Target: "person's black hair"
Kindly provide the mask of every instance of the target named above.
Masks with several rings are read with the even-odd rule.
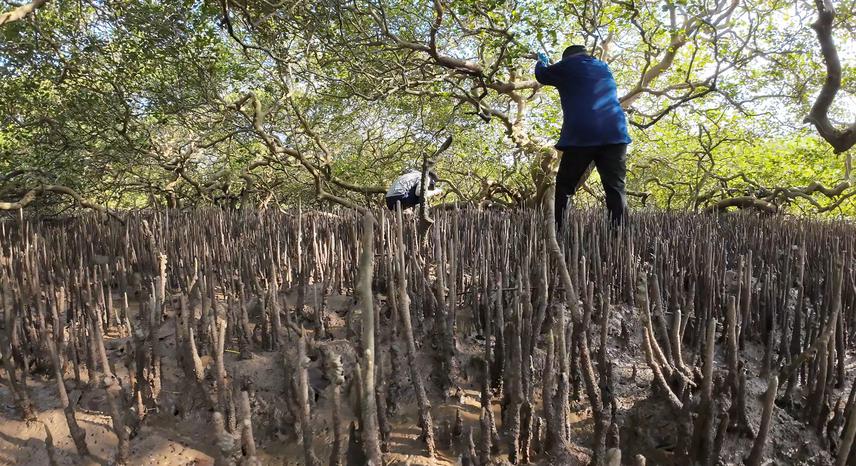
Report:
[[[562,57],[563,59],[569,56],[583,53],[586,53],[586,48],[582,45],[571,45],[566,48],[563,52]]]

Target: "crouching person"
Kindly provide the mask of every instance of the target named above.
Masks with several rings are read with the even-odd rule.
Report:
[[[396,210],[396,205],[400,203],[402,210],[408,209],[418,205],[428,198],[437,194],[442,191],[440,188],[436,187],[438,177],[432,169],[427,172],[427,190],[424,196],[422,195],[421,182],[422,172],[412,169],[397,178],[392,184],[386,194],[386,202],[389,209]]]

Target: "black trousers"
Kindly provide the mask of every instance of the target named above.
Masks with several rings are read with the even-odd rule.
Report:
[[[601,146],[581,147],[571,147],[564,149],[556,179],[555,202],[555,212],[557,228],[561,227],[570,197],[574,195],[581,178],[591,163],[594,162],[602,181],[606,199],[606,203],[612,222],[617,224],[622,221],[626,208],[625,178],[626,174],[626,154],[627,144],[614,144]]]
[[[386,197],[386,202],[389,210],[396,210],[397,203],[401,203],[402,210],[406,210],[415,206],[422,202],[422,198],[416,194],[416,185],[405,195],[401,195],[389,197]]]

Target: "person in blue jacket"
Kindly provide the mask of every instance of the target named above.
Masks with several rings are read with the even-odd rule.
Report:
[[[602,61],[587,54],[584,46],[572,45],[564,50],[562,60],[551,65],[546,55],[539,52],[535,70],[535,77],[539,83],[556,87],[560,96],[563,115],[563,122],[560,137],[555,146],[562,154],[559,169],[556,177],[555,210],[557,228],[561,227],[567,205],[589,165],[594,162],[602,181],[606,197],[606,203],[612,222],[621,223],[626,210],[625,178],[626,174],[626,149],[631,140],[628,134],[626,117],[617,97],[616,83],[607,65]]]

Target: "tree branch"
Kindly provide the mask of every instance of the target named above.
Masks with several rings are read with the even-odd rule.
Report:
[[[730,198],[721,200],[709,206],[705,210],[705,212],[723,211],[730,207],[736,207],[740,209],[753,209],[770,214],[775,214],[778,210],[777,206],[769,202],[749,196],[742,196],[740,197]]]
[[[124,223],[123,219],[105,207],[96,204],[83,198],[81,195],[72,189],[61,185],[41,185],[26,192],[18,201],[8,202],[0,202],[0,210],[16,210],[23,209],[30,205],[38,196],[46,192],[53,192],[66,195],[72,197],[81,207],[95,210],[103,214],[108,215]]]
[[[319,200],[327,200],[362,212],[366,209],[348,200],[325,191],[322,182],[322,171],[325,180],[330,181],[331,176],[309,161],[299,150],[282,146],[279,141],[269,134],[264,128],[264,119],[267,113],[263,111],[260,101],[253,92],[250,92],[233,104],[234,108],[252,122],[254,131],[266,145],[272,156],[276,157],[280,154],[284,154],[295,159],[307,170],[314,180],[316,196]],[[242,106],[249,101],[253,107],[251,115],[244,111]],[[297,113],[297,109],[292,101],[292,106]],[[365,193],[364,189],[358,190]],[[339,182],[346,185],[347,183]]]
[[[816,33],[826,65],[827,77],[809,113],[804,122],[813,124],[819,133],[833,148],[836,153],[841,153],[846,151],[856,144],[856,121],[843,130],[834,127],[828,117],[829,108],[841,86],[842,74],[842,67],[832,35],[832,24],[835,17],[835,11],[830,0],[814,0],[819,14],[812,26]]]
[[[26,4],[17,7],[5,13],[0,14],[0,26],[3,26],[9,23],[17,21],[22,19],[37,9],[40,8],[46,4],[48,0],[34,0],[30,3]]]

